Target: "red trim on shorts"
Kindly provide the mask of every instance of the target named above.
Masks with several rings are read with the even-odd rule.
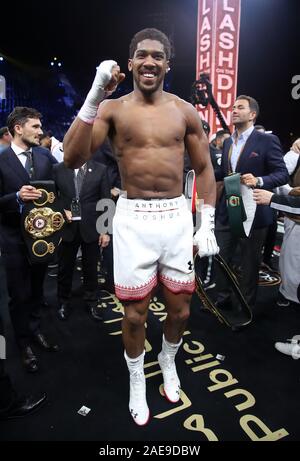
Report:
[[[180,281],[172,279],[169,278],[163,275],[160,275],[159,278],[160,282],[169,289],[172,293],[177,294],[192,294],[195,290],[195,279],[188,281]]]
[[[157,276],[155,273],[150,280],[145,284],[137,287],[131,287],[121,286],[115,283],[115,289],[116,295],[120,300],[127,301],[141,300],[145,298],[152,290],[157,284]]]

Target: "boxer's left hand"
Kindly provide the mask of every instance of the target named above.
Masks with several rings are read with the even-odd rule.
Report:
[[[201,226],[194,236],[194,243],[197,247],[199,256],[202,257],[211,256],[219,253],[219,249],[214,232],[215,224],[215,208],[209,205],[204,205],[201,211]]]

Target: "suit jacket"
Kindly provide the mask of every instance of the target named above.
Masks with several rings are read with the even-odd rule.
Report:
[[[69,242],[73,241],[78,229],[84,242],[89,243],[98,240],[99,235],[96,229],[96,222],[100,214],[96,209],[96,205],[99,200],[103,198],[110,198],[110,190],[107,172],[107,168],[103,165],[92,160],[87,161],[87,167],[80,193],[81,215],[82,219],[65,225],[63,232],[63,241]],[[63,209],[70,210],[72,201],[76,196],[74,178],[74,170],[66,167],[63,162],[54,166],[54,178]]]
[[[273,135],[263,133],[253,130],[246,143],[238,161],[236,168],[236,172],[243,174],[251,173],[256,177],[261,177],[263,180],[263,188],[269,190],[287,183],[289,178],[288,172],[283,157],[284,154],[281,147],[279,139]],[[256,211],[253,228],[261,228],[270,225],[273,221],[273,210],[268,206],[258,205]],[[216,180],[218,181],[222,180],[230,173],[229,168],[229,151],[233,140],[229,138],[224,141],[221,167],[215,172]],[[224,225],[228,225],[228,216],[225,195],[225,190],[223,190],[217,209],[216,215],[217,221]]]
[[[270,206],[274,209],[288,213],[299,214],[300,216],[300,196],[281,195],[275,194],[272,197],[271,201]]]
[[[30,179],[28,174],[20,161],[12,149],[9,147],[0,155],[0,211],[1,215],[0,228],[0,232],[1,246],[8,251],[23,243],[23,239],[21,229],[21,221],[20,206],[17,201],[16,194],[24,185],[30,185]],[[32,180],[49,180],[53,179],[52,172],[53,165],[56,161],[51,155],[48,150],[41,147],[32,147],[33,166],[34,170]]]

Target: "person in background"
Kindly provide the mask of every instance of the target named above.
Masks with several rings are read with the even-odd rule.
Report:
[[[62,142],[61,142],[53,136],[51,131],[45,131],[41,134],[40,138],[40,142],[42,147],[48,148],[55,159],[56,159],[59,164],[63,161],[63,146]]]
[[[287,269],[290,273],[281,273],[284,283],[289,282],[286,287],[284,299],[300,304],[300,252],[296,250],[299,246],[300,224],[300,187],[294,189],[294,195],[281,195],[265,190],[254,190],[253,196],[258,205],[268,205],[272,208],[284,212],[289,216],[293,216],[292,227],[288,227],[288,232],[285,231],[280,258],[288,256],[285,253],[287,250],[289,258],[289,266],[284,266],[283,270]],[[300,334],[285,342],[276,342],[275,347],[277,350],[296,359],[300,359]],[[288,300],[285,296],[290,295],[293,299]],[[288,245],[291,243],[292,245],[290,250]]]
[[[246,95],[240,95],[236,100],[232,109],[232,122],[235,127],[233,135],[224,142],[221,167],[216,171],[216,181],[221,180],[234,173],[240,173],[241,183],[249,188],[260,187],[271,189],[286,183],[289,177],[283,158],[283,153],[279,140],[276,136],[255,131],[254,125],[259,114],[259,105],[255,99]],[[245,238],[236,238],[229,224],[229,217],[225,191],[223,190],[217,209],[216,218],[216,233],[221,255],[227,263],[231,264],[239,244],[240,250],[240,257],[242,273],[241,284],[241,289],[250,308],[254,309],[256,299],[262,248],[264,244],[268,227],[273,221],[273,211],[266,207],[260,206],[256,208],[253,225],[249,237]],[[230,309],[230,294],[225,283],[219,278],[219,284],[218,305],[226,309]]]
[[[31,346],[34,342],[38,347],[50,352],[58,351],[58,346],[51,343],[41,331],[40,310],[43,303],[43,285],[47,264],[30,264],[21,226],[21,212],[24,204],[40,198],[41,192],[29,184],[31,180],[53,180],[52,173],[53,161],[56,162],[48,151],[40,146],[41,124],[41,115],[36,109],[25,107],[16,107],[8,117],[7,124],[12,137],[11,146],[4,150],[0,156],[0,211],[1,215],[0,236],[2,256],[5,268],[9,300],[10,315],[21,357],[22,364],[28,372],[36,372],[39,368],[38,359]]]
[[[62,235],[62,241],[59,248],[58,281],[58,299],[59,303],[58,316],[61,320],[67,320],[72,310],[70,301],[73,275],[77,253],[80,245],[82,253],[82,261],[84,296],[88,312],[94,320],[102,320],[102,310],[97,307],[98,301],[98,281],[97,266],[100,255],[100,249],[108,247],[110,236],[104,232],[99,235],[96,225],[100,214],[97,210],[97,203],[102,199],[110,199],[109,184],[107,174],[107,168],[103,165],[90,159],[86,164],[79,169],[74,170],[67,168],[63,162],[54,166],[54,178],[59,197],[67,217],[67,223],[64,227]]]
[[[259,132],[265,133],[266,131],[265,127],[262,125],[254,125],[255,130]]]
[[[0,128],[0,154],[10,145],[12,138],[11,134],[9,132],[8,127],[5,126]]]

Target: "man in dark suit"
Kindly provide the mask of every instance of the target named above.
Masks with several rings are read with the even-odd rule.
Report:
[[[98,298],[97,294],[98,288],[97,265],[100,253],[98,247],[105,248],[109,244],[110,236],[104,232],[99,235],[96,225],[100,212],[96,210],[97,202],[102,199],[110,199],[110,190],[106,167],[97,162],[90,160],[78,170],[69,169],[62,163],[54,166],[54,177],[57,189],[69,223],[65,226],[59,251],[58,290],[58,299],[60,304],[58,312],[59,319],[66,320],[71,312],[70,303],[73,273],[78,249],[81,245],[82,255],[82,264],[84,284],[84,298],[91,316],[98,321],[102,319],[101,311],[97,306]],[[77,203],[79,212],[74,215],[74,203],[76,212]]]
[[[21,227],[21,210],[24,203],[40,198],[40,192],[30,185],[30,180],[48,180],[52,178],[52,170],[53,160],[47,150],[39,147],[39,137],[42,132],[41,127],[41,114],[34,109],[23,107],[16,107],[8,117],[7,124],[12,137],[12,144],[0,155],[0,202],[1,222],[0,229],[1,249],[6,271],[10,313],[23,364],[28,371],[33,372],[38,371],[38,360],[31,347],[32,340],[45,350],[52,351],[58,350],[58,346],[52,345],[40,331],[40,307],[43,300],[43,283],[47,266],[43,264],[31,265],[28,260],[26,247],[23,239]]]
[[[93,160],[106,166],[110,189],[112,199],[117,202],[122,187],[121,184],[121,180],[118,163],[109,138],[106,138],[105,142],[99,147],[93,155]],[[115,293],[114,283],[113,262],[113,235],[112,235],[108,246],[103,251],[102,268],[105,273],[105,282],[101,288],[111,293]]]
[[[271,190],[286,183],[289,177],[283,158],[282,148],[277,137],[269,134],[260,133],[254,129],[254,123],[259,114],[259,107],[257,101],[251,97],[242,95],[236,99],[232,112],[232,121],[235,127],[235,131],[231,137],[225,140],[223,150],[221,167],[216,173],[216,180],[220,181],[230,174],[237,172],[241,173],[241,182],[250,188],[259,187]],[[230,230],[225,195],[225,191],[223,191],[216,213],[216,234],[221,256],[230,264],[239,243],[241,252],[241,265],[242,273],[241,288],[251,309],[255,306],[258,278],[258,274],[262,248],[267,230],[273,219],[273,211],[266,206],[259,205],[256,210],[250,237],[237,239]],[[219,305],[224,307],[228,302],[228,293],[224,289],[219,295]]]

